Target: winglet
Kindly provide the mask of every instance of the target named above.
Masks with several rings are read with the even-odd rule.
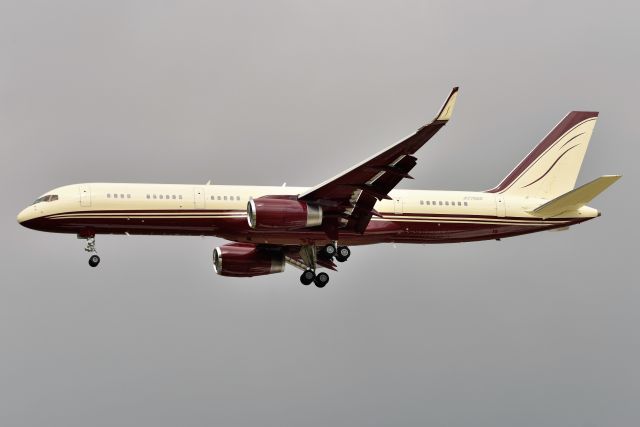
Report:
[[[454,87],[444,103],[438,114],[434,120],[435,121],[442,121],[447,122],[450,118],[453,112],[456,100],[459,87]]]

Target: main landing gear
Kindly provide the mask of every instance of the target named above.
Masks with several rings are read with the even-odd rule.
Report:
[[[296,266],[304,270],[300,278],[300,282],[305,286],[313,283],[319,288],[323,288],[329,281],[329,276],[326,272],[315,273],[318,259],[327,261],[331,261],[335,258],[339,262],[345,262],[351,254],[350,249],[346,246],[337,246],[334,242],[318,248],[313,245],[306,245],[301,248],[300,253],[303,263]]]
[[[97,267],[100,262],[100,258],[96,253],[95,255],[96,249],[95,240],[95,236],[88,236],[90,237],[86,237],[86,242],[87,241],[85,249],[86,252],[94,253],[90,257],[88,262],[91,267]]]
[[[300,280],[303,285],[309,285],[313,282],[319,288],[323,288],[329,281],[329,277],[327,273],[323,272],[316,274],[311,269],[304,271],[300,277]]]

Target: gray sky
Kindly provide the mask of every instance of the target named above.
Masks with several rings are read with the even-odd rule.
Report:
[[[638,191],[639,6],[632,2],[468,2],[274,1],[266,2],[48,1],[0,1],[0,177],[2,183],[0,265],[0,426],[280,426],[285,425],[580,426],[639,425],[640,295],[636,278]],[[62,184],[101,181],[190,183],[315,185],[408,134],[433,117],[452,85],[462,87],[452,122],[419,152],[420,160],[405,188],[481,190],[495,185],[570,109],[597,110],[601,113],[578,183],[609,173],[624,173],[624,178],[594,202],[604,216],[561,233],[544,233],[491,242],[435,246],[358,246],[326,288],[302,287],[293,268],[280,275],[237,280],[214,275],[210,252],[221,240],[208,238],[98,236],[102,264],[91,270],[83,246],[74,236],[39,233],[19,227],[14,216],[37,196]]]

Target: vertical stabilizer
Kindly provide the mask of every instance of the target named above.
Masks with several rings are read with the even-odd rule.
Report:
[[[595,125],[598,113],[592,112],[573,111],[568,114],[503,180],[499,185],[488,192],[528,196],[540,198],[552,199],[573,189]]]

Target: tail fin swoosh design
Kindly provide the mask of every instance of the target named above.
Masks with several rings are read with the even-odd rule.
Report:
[[[503,193],[552,199],[573,189],[597,119],[598,112],[591,112],[573,111],[568,114],[502,181],[498,186],[487,191],[493,193]]]

